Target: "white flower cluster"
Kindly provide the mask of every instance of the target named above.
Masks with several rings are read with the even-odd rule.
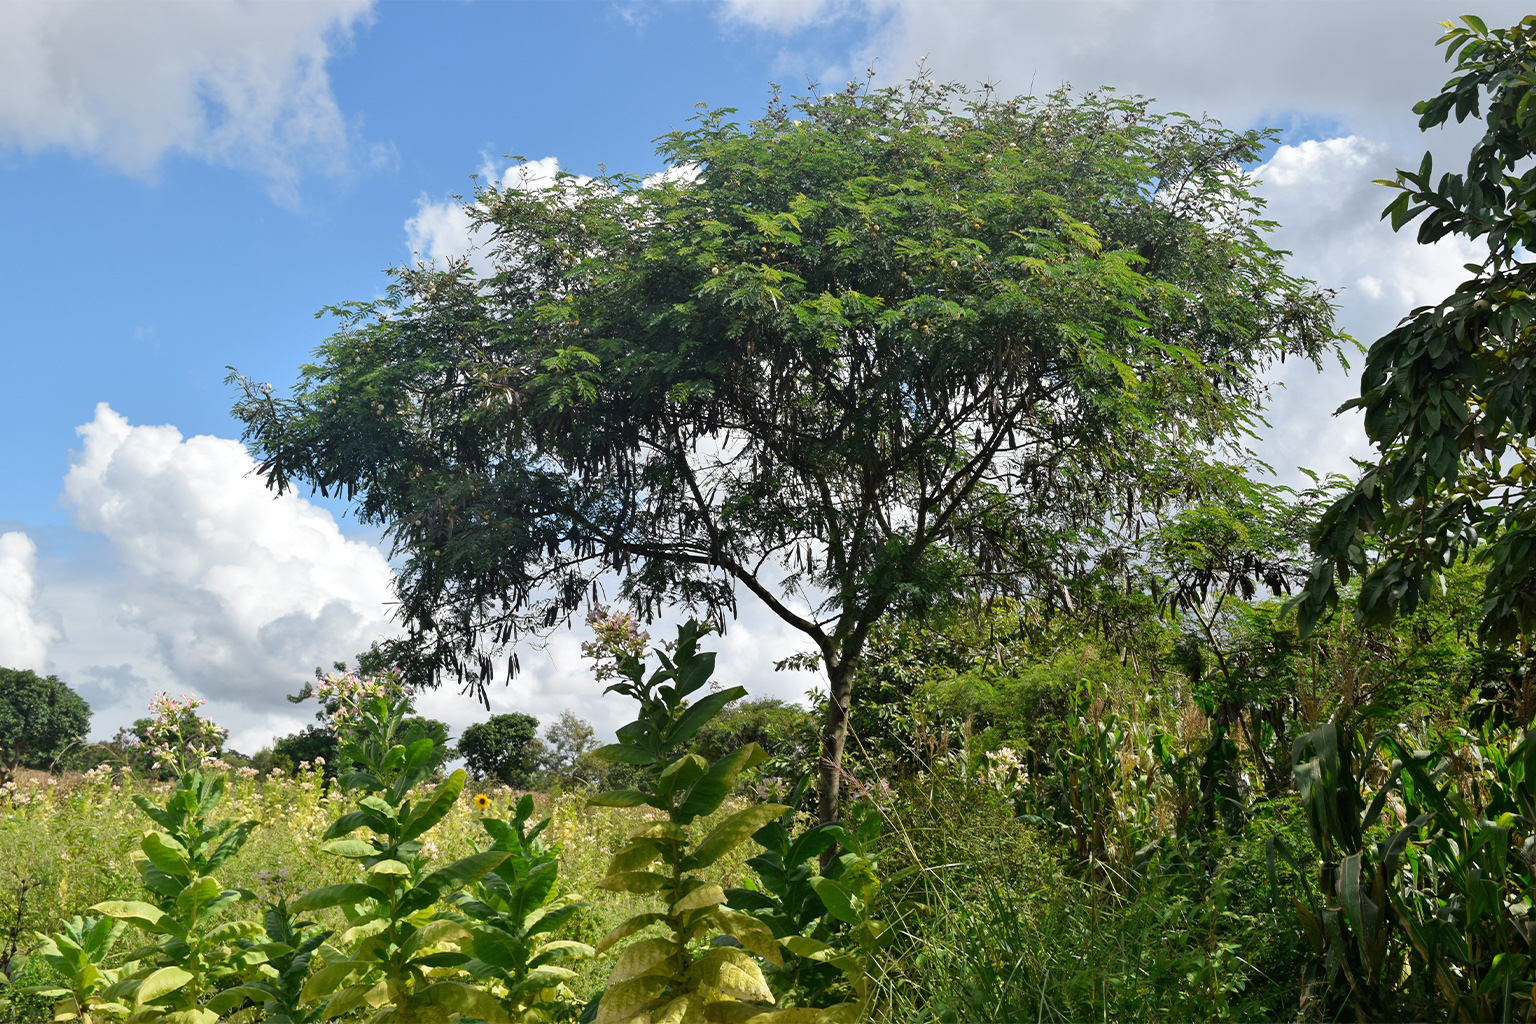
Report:
[[[32,803],[35,794],[30,787],[22,787],[14,780],[10,780],[0,785],[0,804],[6,803],[23,806]]]
[[[314,688],[314,694],[327,709],[332,730],[338,734],[345,734],[363,718],[363,705],[378,698],[388,698],[403,690],[403,679],[398,669],[391,668],[378,675],[363,677],[354,672],[329,674],[321,678]]]
[[[227,769],[229,765],[218,757],[229,731],[206,717],[197,715],[196,711],[206,703],[204,699],[184,694],[177,699],[164,692],[157,692],[147,706],[154,716],[148,730],[148,738],[155,761],[153,767],[168,766],[179,774],[195,767],[205,769]]]
[[[13,807],[21,807],[37,803],[41,805],[46,803],[48,798],[47,786],[56,785],[58,780],[50,777],[43,781],[19,781],[12,779],[0,784],[0,806],[9,805]]]
[[[988,753],[985,779],[991,786],[1000,792],[1007,792],[1024,782],[1027,777],[1020,756],[1010,747],[1000,747]]]
[[[599,681],[615,677],[620,674],[620,666],[630,658],[644,659],[650,644],[650,633],[641,629],[638,619],[629,613],[610,613],[607,608],[601,606],[590,610],[585,621],[597,639],[581,643],[582,656],[596,661],[595,674]]]

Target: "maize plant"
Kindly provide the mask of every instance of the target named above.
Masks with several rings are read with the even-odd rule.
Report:
[[[1237,834],[1246,819],[1248,809],[1235,782],[1238,750],[1223,726],[1213,726],[1203,750],[1180,753],[1174,740],[1167,733],[1157,732],[1150,748],[1163,770],[1171,788],[1167,801],[1173,812],[1173,835],[1179,841],[1189,841],[1211,834],[1219,823],[1228,834]]]
[[[450,945],[472,939],[459,921],[433,913],[435,904],[499,866],[510,854],[500,850],[480,852],[429,871],[420,839],[450,811],[462,791],[466,773],[459,769],[420,800],[411,800],[414,788],[429,778],[442,740],[404,725],[410,702],[389,676],[358,692],[346,715],[350,735],[341,752],[359,769],[339,775],[339,785],[355,795],[356,809],[339,817],[325,833],[322,850],[358,862],[364,881],[323,887],[299,898],[292,906],[296,913],[339,907],[350,924],[337,941],[350,951],[346,959],[326,964],[308,977],[300,997],[305,1004],[324,999],[323,1020],[366,1006],[374,1008],[373,1024],[423,1024],[450,1020],[454,1014],[478,1017],[493,1024],[509,1020],[500,1004],[483,989],[442,975],[443,969],[463,967],[471,957]],[[348,838],[363,828],[372,834],[367,838]]]
[[[1155,815],[1155,778],[1151,772],[1126,767],[1127,751],[1134,751],[1144,742],[1135,725],[1121,721],[1113,712],[1090,701],[1082,688],[1073,694],[1072,709],[1066,718],[1064,734],[1052,740],[1045,758],[1050,773],[1031,777],[1012,797],[1017,815],[1035,825],[1052,826],[1067,844],[1072,858],[1086,869],[1102,869],[1107,863],[1128,862],[1150,832]]]
[[[724,888],[703,873],[721,857],[790,808],[779,804],[759,804],[728,815],[697,843],[690,840],[689,825],[719,809],[741,773],[765,760],[763,749],[753,742],[711,763],[686,748],[700,728],[747,691],[738,686],[711,692],[691,704],[688,699],[707,685],[713,672],[715,655],[697,650],[707,628],[692,620],[680,627],[673,656],[657,651],[662,666],[646,678],[642,661],[630,653],[617,662],[621,681],[607,687],[640,702],[638,718],[617,731],[619,742],[599,749],[597,756],[641,767],[646,773],[646,789],[607,792],[591,800],[595,806],[628,807],[648,805],[665,817],[630,834],[627,844],[613,857],[599,888],[655,897],[662,909],[636,915],[609,932],[596,947],[600,952],[643,933],[654,933],[630,942],[618,956],[597,1010],[596,1024],[681,1024],[752,1021],[756,1024],[820,1020],[819,1011],[770,1009],[774,1000],[758,958],[776,965],[783,963],[779,945],[770,928],[752,916],[727,908]]]
[[[1295,772],[1320,862],[1316,895],[1308,885],[1305,901],[1293,899],[1298,921],[1322,962],[1309,965],[1307,981],[1343,978],[1360,1019],[1437,1003],[1459,1021],[1528,1020],[1535,1016],[1531,895],[1536,889],[1531,861],[1536,849],[1536,743],[1528,733],[1489,729],[1478,735],[1462,732],[1455,742],[1438,741],[1432,750],[1410,750],[1395,737],[1383,737],[1359,762],[1366,765],[1379,747],[1394,755],[1388,778],[1367,806],[1355,765],[1358,745],[1349,729],[1329,723],[1296,742]],[[1395,792],[1403,827],[1372,846],[1365,841]],[[1276,884],[1276,855],[1284,857],[1306,878],[1279,838],[1270,840],[1271,883]]]
[[[1530,954],[1533,929],[1531,899],[1536,890],[1536,875],[1531,862],[1536,852],[1536,738],[1526,731],[1511,740],[1506,730],[1487,730],[1480,736],[1463,733],[1459,759],[1448,750],[1415,754],[1399,748],[1403,799],[1408,814],[1432,821],[1419,840],[1410,844],[1404,857],[1408,877],[1392,896],[1401,926],[1412,949],[1414,973],[1430,980],[1434,995],[1458,1020],[1530,1020],[1536,1013],[1532,998],[1536,978]],[[1458,761],[1473,768],[1460,786],[1453,774]]]
[[[1399,762],[1368,804],[1363,796],[1361,775],[1385,740],[1377,740],[1361,753],[1354,729],[1330,721],[1294,741],[1293,769],[1312,842],[1319,858],[1315,891],[1281,837],[1267,841],[1270,879],[1278,898],[1277,857],[1283,857],[1303,879],[1305,898],[1291,900],[1303,932],[1323,963],[1309,963],[1303,978],[1303,998],[1321,979],[1331,983],[1342,977],[1347,984],[1357,1017],[1362,1020],[1390,1012],[1405,965],[1405,950],[1400,936],[1403,920],[1398,911],[1398,878],[1411,837],[1431,820],[1430,814],[1420,814],[1390,837],[1369,846],[1366,836],[1379,825],[1388,796],[1398,788],[1403,763]]]

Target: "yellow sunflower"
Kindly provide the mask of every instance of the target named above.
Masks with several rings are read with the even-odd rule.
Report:
[[[490,808],[491,802],[490,798],[484,794],[476,794],[473,800],[475,807],[482,811]]]

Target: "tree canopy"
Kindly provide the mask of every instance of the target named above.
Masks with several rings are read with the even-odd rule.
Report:
[[[1472,148],[1464,173],[1445,173],[1434,181],[1432,157],[1384,184],[1399,191],[1383,213],[1397,231],[1417,220],[1419,243],[1430,244],[1453,235],[1485,241],[1487,252],[1466,281],[1441,302],[1413,310],[1397,327],[1370,346],[1361,380],[1361,394],[1342,408],[1359,408],[1377,454],[1354,485],[1326,510],[1312,536],[1317,557],[1300,608],[1300,625],[1307,630],[1340,602],[1340,585],[1361,576],[1356,613],[1364,623],[1380,623],[1414,609],[1455,561],[1475,556],[1487,567],[1480,632],[1498,647],[1528,635],[1536,621],[1536,451],[1531,447],[1536,428],[1536,264],[1529,259],[1536,242],[1536,109],[1536,15],[1508,29],[1491,29],[1470,15],[1441,38],[1457,70],[1438,95],[1415,105],[1422,131],[1481,116],[1486,130]]]
[[[494,779],[508,786],[522,788],[530,786],[539,767],[543,748],[538,738],[538,719],[520,712],[492,716],[489,720],[466,727],[458,743],[458,750],[470,772],[480,779]]]
[[[46,770],[70,743],[82,739],[89,728],[91,713],[88,703],[56,676],[42,677],[30,670],[0,668],[0,777],[7,778],[19,767]]]
[[[886,614],[963,593],[1009,593],[1063,605],[1141,514],[1211,486],[1214,460],[1242,458],[1236,444],[1264,396],[1263,370],[1286,355],[1318,360],[1336,343],[1329,296],[1287,273],[1240,166],[1258,159],[1268,135],[1150,111],[1146,101],[1109,92],[1012,98],[918,79],[890,89],[858,85],[785,103],[775,94],[762,117],[741,124],[732,109],[708,109],[658,141],[667,175],[559,175],[548,188],[487,183],[468,205],[494,269],[480,275],[468,263],[398,268],[385,298],[331,308],[342,322],[287,397],[244,378],[236,410],[272,487],[304,483],[354,499],[364,520],[385,525],[400,556],[400,614],[411,634],[398,656],[420,676],[455,675],[483,688],[517,637],[565,622],[608,580],[645,616],[676,604],[724,621],[743,590],[807,637],[829,678],[821,813],[834,815],[853,673],[872,627]]]

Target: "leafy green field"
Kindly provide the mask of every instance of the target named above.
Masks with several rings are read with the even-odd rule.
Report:
[[[905,733],[876,714],[844,779],[851,797],[838,826],[817,825],[806,788],[787,796],[751,743],[713,758],[738,773],[708,812],[676,825],[690,782],[669,799],[664,771],[703,780],[711,763],[679,743],[647,769],[650,747],[607,753],[630,762],[629,791],[522,794],[409,765],[432,761],[431,737],[367,749],[410,704],[404,696],[354,720],[351,767],[396,763],[409,786],[389,798],[401,823],[433,817],[415,849],[386,819],[346,831],[336,824],[380,801],[357,770],[328,785],[318,765],[291,775],[203,767],[194,743],[178,785],[93,772],[59,779],[23,772],[9,789],[0,831],[0,935],[7,935],[10,1020],[52,1020],[61,979],[42,940],[94,906],[132,925],[98,967],[136,970],[139,985],[177,953],[147,923],[144,853],[171,832],[146,812],[223,779],[228,790],[205,817],[256,823],[231,857],[208,868],[220,891],[242,895],[207,920],[227,941],[209,953],[199,1011],[140,998],[97,1008],[91,1020],[282,1020],[232,994],[269,974],[286,948],[265,941],[262,916],[279,905],[329,931],[291,987],[318,1020],[371,936],[362,885],[382,863],[399,864],[400,884],[429,889],[443,869],[460,871],[397,921],[435,940],[373,949],[367,976],[333,1019],[504,1019],[465,1005],[439,1018],[391,1012],[379,973],[390,949],[412,949],[424,959],[415,989],[457,983],[510,997],[513,982],[468,974],[474,924],[456,893],[477,892],[486,867],[455,869],[510,843],[526,866],[551,856],[559,879],[527,904],[566,914],[537,944],[553,939],[569,952],[513,1020],[575,1020],[634,965],[629,950],[666,942],[665,911],[633,865],[669,856],[651,836],[676,840],[676,861],[723,894],[714,912],[749,952],[765,988],[744,988],[763,1024],[778,1021],[1197,1020],[1522,1017],[1530,1004],[1514,981],[1529,971],[1521,946],[1531,874],[1521,846],[1536,829],[1536,763],[1519,730],[1491,718],[1469,731],[1464,683],[1473,652],[1456,640],[1456,593],[1392,631],[1337,632],[1305,643],[1263,614],[1246,618],[1232,640],[1258,678],[1303,680],[1289,737],[1259,730],[1268,753],[1233,741],[1177,676],[1147,677],[1088,648],[992,674],[988,685],[959,687],[942,661],[917,657],[935,638],[909,627],[880,641],[908,651]],[[730,725],[734,688],[648,705],[654,735],[675,735],[694,706]],[[1265,794],[1260,764],[1290,745],[1294,783]],[[964,621],[936,619],[931,627],[964,650]],[[836,838],[841,858],[822,865],[816,835]],[[927,729],[949,734],[936,756],[921,756]],[[637,915],[649,915],[604,948],[603,937]],[[723,833],[715,860],[689,855]],[[527,825],[548,818],[537,844],[527,840]],[[1350,703],[1369,694],[1395,694],[1394,702]],[[690,957],[718,947],[689,942]]]
[[[1116,1019],[1134,1012],[1145,1019],[1231,1019],[1288,1014],[1302,957],[1299,935],[1272,922],[1260,840],[1248,842],[1211,877],[1171,879],[1156,889],[1125,895],[1072,876],[1039,829],[1019,823],[991,788],[952,782],[910,792],[880,810],[889,817],[883,859],[892,868],[917,861],[932,862],[924,885],[906,884],[890,891],[901,934],[876,974],[881,993],[874,1017],[886,1020]],[[134,787],[67,779],[30,804],[12,808],[0,828],[3,928],[20,924],[22,953],[36,945],[30,933],[56,930],[64,919],[104,900],[135,898],[140,878],[129,860],[148,824],[129,798]],[[295,779],[236,781],[225,812],[261,821],[247,846],[220,871],[223,885],[249,889],[262,900],[295,899],[308,890],[352,880],[352,864],[319,851],[321,834],[346,803],[339,790],[326,795],[314,771]],[[596,889],[611,856],[646,818],[645,810],[587,807],[583,795],[539,796],[535,806],[552,820],[546,834],[560,849],[560,889],[588,903],[566,936],[591,944],[646,901]],[[429,838],[435,861],[447,862],[486,845],[469,788]],[[614,958],[612,953],[574,965],[573,1002],[582,1004],[603,985]],[[49,1020],[51,1000],[18,996],[9,1020]],[[739,885],[753,875],[744,862],[753,850],[739,849],[718,872],[727,885]],[[51,978],[46,965],[34,958],[17,975],[17,985],[40,984]],[[504,818],[515,794],[495,788],[486,793]],[[341,923],[339,911],[317,914],[328,927]]]

